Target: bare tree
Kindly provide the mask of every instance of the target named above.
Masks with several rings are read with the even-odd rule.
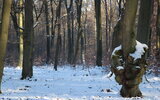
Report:
[[[82,11],[81,13],[82,5],[82,0],[78,0],[74,1],[76,2],[77,13],[77,17],[78,29],[77,40],[76,41],[75,50],[74,54],[75,52],[74,57],[72,63],[74,67],[75,65],[77,60],[77,56],[79,51],[79,47],[80,39],[82,35],[82,31],[81,22],[81,15]]]
[[[124,15],[121,20],[120,27],[120,34],[122,35],[122,39],[121,43],[122,45],[117,48],[113,51],[111,69],[114,74],[115,74],[115,78],[118,83],[122,85],[122,87],[120,91],[120,94],[124,97],[133,97],[142,96],[142,94],[139,88],[139,85],[142,81],[143,74],[145,73],[146,67],[146,63],[145,56],[147,48],[147,46],[136,41],[136,35],[134,30],[135,24],[136,15],[138,6],[138,0],[127,0],[125,6]],[[130,54],[134,54],[139,48],[137,49],[136,45],[141,45],[142,48],[145,52],[142,53],[140,58],[136,58],[132,55]]]
[[[57,27],[58,31],[56,32],[58,32],[57,43],[56,47],[55,58],[54,69],[57,70],[58,61],[60,52],[61,42],[61,17],[60,19],[61,15],[61,4],[62,0],[59,0],[59,3],[57,7],[56,16],[57,21],[58,19],[58,23]]]
[[[72,40],[72,32],[71,23],[72,25],[71,19],[72,15],[71,17],[72,12],[73,2],[73,0],[70,0],[70,4],[68,7],[68,2],[67,1],[69,0],[65,0],[65,5],[67,13],[67,24],[68,38],[68,58],[67,59],[70,64],[73,58],[73,47],[72,43],[73,45]]]
[[[12,0],[0,0],[0,3],[3,3],[2,12],[0,12],[0,17],[1,15],[0,20],[0,94],[1,92],[1,86],[3,73],[5,57],[7,44],[8,36],[9,25],[10,17],[11,8]]]
[[[102,31],[101,22],[102,24],[101,19],[101,0],[95,0],[95,12],[96,16],[95,14],[96,18],[96,27],[97,41],[97,49],[96,53],[97,51],[96,56],[97,54],[96,59],[96,65],[98,66],[102,66]]]
[[[21,79],[31,78],[33,75],[33,42],[34,36],[33,21],[33,0],[25,0],[25,26],[23,40],[24,38],[24,43],[23,62],[22,77]]]

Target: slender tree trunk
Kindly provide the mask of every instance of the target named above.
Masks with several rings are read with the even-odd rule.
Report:
[[[0,20],[0,94],[1,92],[1,86],[3,73],[5,58],[7,44],[8,36],[9,24],[10,18],[11,6],[12,0],[3,0],[3,3],[2,14],[0,11],[0,17],[1,15]],[[1,0],[0,0],[1,4],[2,2]]]
[[[57,30],[58,33],[57,42],[55,56],[55,61],[54,68],[57,72],[58,59],[59,59],[60,50],[61,44],[60,46],[61,42],[61,19],[60,21],[61,13],[61,4],[62,0],[59,0],[59,3],[57,8],[56,15],[58,22],[58,27],[57,25],[58,31]]]
[[[74,8],[72,6],[71,17],[72,21],[71,19],[72,27],[72,39],[71,37],[72,41],[72,58],[73,60],[74,52],[74,45],[75,47],[74,43],[75,45],[74,40],[75,40],[74,37],[75,39],[74,30],[75,26],[74,25],[75,20],[74,19]]]
[[[137,38],[137,40],[148,45],[149,45],[150,36],[151,32],[150,24],[151,20],[151,16],[152,10],[151,12],[152,8],[152,0],[141,0],[140,3],[140,8],[138,22]]]
[[[46,63],[49,64],[50,60],[50,54],[51,56],[50,51],[51,41],[51,37],[49,29],[50,25],[49,24],[49,20],[48,16],[49,18],[48,7],[48,1],[46,0],[44,0],[45,4],[44,2],[45,8],[45,14],[46,22],[46,26],[47,40],[47,54]]]
[[[54,28],[54,23],[53,25],[54,21],[54,13],[53,4],[53,0],[50,0],[51,12],[51,17],[52,15],[51,20],[51,36],[52,34],[51,38],[52,36],[51,41],[51,47],[54,48],[54,39],[55,35]]]
[[[23,62],[22,77],[21,79],[26,79],[27,77],[30,78],[33,76],[33,44],[34,36],[33,21],[34,21],[33,18],[33,0],[25,0],[25,22],[24,37],[24,45]]]
[[[101,0],[95,0],[95,7],[96,21],[96,27],[97,41],[97,52],[96,56],[97,54],[96,59],[96,65],[98,66],[102,66],[102,31],[101,22],[102,24],[101,19]]]
[[[106,30],[105,28],[106,32],[106,52],[107,60],[107,64],[110,64],[110,54],[111,50],[110,52],[111,48],[111,44],[110,46],[111,41],[109,32],[108,31],[108,16],[109,18],[108,13],[108,9],[107,0],[104,0],[105,4],[105,10],[106,24]],[[114,40],[114,42],[115,42],[115,41]]]
[[[110,11],[109,22],[108,21],[109,25],[108,31],[109,30],[108,34],[108,38],[109,42],[108,40],[109,50],[108,48],[109,51],[107,52],[111,53],[111,49],[110,51],[112,43],[111,40],[112,42],[112,34],[111,36],[112,32],[113,22],[112,24],[113,20],[113,15],[112,2],[114,0],[110,0],[109,4],[110,2]]]
[[[66,24],[64,22],[63,24],[63,60],[65,63],[66,57],[66,26],[65,28]]]
[[[84,48],[85,50],[84,45],[85,39],[84,35],[84,31],[83,30],[81,37],[81,63],[84,64],[85,64],[85,55]]]
[[[75,68],[75,66],[77,60],[77,56],[79,51],[79,47],[80,39],[82,35],[81,22],[81,12],[82,4],[82,0],[76,0],[75,3],[76,1],[77,13],[77,17],[78,29],[77,40],[76,41],[75,50],[74,54],[75,52],[74,57],[72,63]]]
[[[21,29],[19,29],[19,60],[18,65],[21,69],[22,68],[23,62],[23,30]],[[19,27],[23,28],[23,20],[24,22],[23,17],[23,0],[19,0],[19,8],[20,10],[18,16],[18,23]]]
[[[71,15],[72,11],[71,13],[72,10],[73,0],[70,0],[70,4],[68,8],[68,5],[67,0],[65,0],[65,4],[67,13],[67,23],[68,37],[68,55],[67,60],[70,64],[73,58],[73,51],[72,38],[72,30],[71,23],[72,25],[71,19]]]
[[[72,48],[72,40],[71,27],[71,19],[70,12],[72,10],[67,11],[67,23],[68,37],[68,62],[71,63],[72,58],[73,54],[72,56],[73,53]]]
[[[106,51],[108,51],[108,40],[109,42],[108,37],[108,11],[107,0],[104,0],[105,4],[105,11],[106,23],[106,29],[105,27],[106,33]]]

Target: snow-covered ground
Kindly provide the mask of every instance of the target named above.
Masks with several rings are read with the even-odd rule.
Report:
[[[152,76],[148,76],[149,84],[145,79],[143,83],[141,83],[140,88],[142,92],[144,97],[142,98],[123,98],[119,95],[119,91],[121,87],[115,81],[113,76],[110,78],[107,77],[108,73],[107,69],[104,67],[95,67],[89,68],[91,69],[81,67],[73,68],[72,68],[68,66],[64,66],[57,69],[59,70],[54,72],[53,67],[42,66],[40,67],[34,67],[34,76],[32,79],[26,80],[20,80],[21,76],[21,69],[8,67],[5,68],[4,73],[2,85],[2,94],[0,94],[0,100],[27,100],[25,99],[32,100],[136,100],[134,99],[143,100],[160,100],[160,78],[158,77]]]

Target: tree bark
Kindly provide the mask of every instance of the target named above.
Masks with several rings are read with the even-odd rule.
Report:
[[[50,60],[50,54],[51,56],[50,51],[51,41],[51,37],[49,29],[51,29],[48,27],[50,27],[49,23],[49,19],[48,16],[49,18],[48,7],[48,1],[46,0],[44,0],[45,10],[46,26],[47,40],[47,56],[46,63],[49,64]]]
[[[3,4],[3,0],[0,0],[0,25],[2,22],[2,12]]]
[[[19,31],[19,60],[18,65],[21,69],[22,68],[23,62],[23,30],[21,29],[17,30]],[[23,28],[23,20],[24,22],[23,17],[23,0],[19,0],[19,8],[20,10],[18,16],[18,23],[19,27]]]
[[[8,36],[8,32],[9,26],[10,16],[11,8],[12,0],[3,0],[3,3],[2,14],[0,14],[1,18],[0,16],[1,19],[0,20],[1,21],[0,24],[0,94],[1,92],[1,86],[3,73],[5,58],[7,44]]]
[[[52,15],[51,20],[51,36],[52,34],[51,39],[51,48],[54,48],[54,40],[55,36],[54,25],[54,13],[53,4],[53,0],[50,0],[51,12],[51,17]],[[55,24],[56,24],[56,23],[55,22]]]
[[[158,37],[157,44],[157,48],[160,50],[160,0],[158,0],[158,9],[157,22],[157,39]],[[160,51],[158,52],[160,53]]]
[[[81,15],[82,11],[81,13],[82,4],[82,0],[76,0],[75,3],[76,1],[77,15],[77,19],[78,27],[78,31],[76,43],[75,48],[74,57],[72,61],[73,66],[75,67],[76,61],[77,61],[77,57],[79,50],[80,39],[82,35],[81,22]]]
[[[96,56],[96,65],[98,66],[102,66],[102,31],[101,22],[102,24],[101,19],[101,0],[95,0],[95,7],[96,21],[96,27],[97,41],[97,49],[96,53],[97,51]]]
[[[57,33],[58,31],[57,43],[56,47],[55,58],[54,68],[57,72],[57,68],[60,51],[61,43],[61,19],[60,21],[61,13],[61,4],[62,0],[59,0],[59,3],[57,8],[56,15],[58,22],[58,27],[57,25],[58,30]]]
[[[152,0],[141,0],[140,3],[140,8],[138,22],[137,36],[137,40],[148,45],[150,45],[149,43],[151,31],[150,25],[152,10],[151,12],[152,8]]]
[[[65,5],[67,13],[67,24],[68,38],[68,56],[67,60],[70,64],[73,58],[73,51],[72,38],[72,32],[71,23],[72,25],[71,18],[71,12],[72,14],[71,10],[72,12],[73,0],[70,0],[70,4],[68,8],[68,5],[67,0],[65,0]]]
[[[136,37],[135,35],[134,28],[136,16],[137,8],[138,4],[138,0],[130,0],[126,1],[124,14],[124,18],[122,20],[122,25],[121,29],[122,28],[121,32],[122,36],[122,46],[124,61],[126,62],[124,66],[127,67],[126,70],[125,74],[127,75],[128,74],[129,76],[130,71],[128,70],[131,70],[130,64],[129,61],[130,63],[128,56],[129,58],[129,53],[133,53],[135,50],[136,41],[135,37]],[[132,87],[130,87],[124,83],[123,85],[122,83],[121,95],[124,97],[131,97],[140,96],[142,95],[139,89],[140,88],[135,88],[139,86],[137,85],[136,85]],[[130,79],[131,78],[127,78],[127,76],[123,77],[126,79]]]
[[[33,18],[33,0],[25,0],[25,22],[24,37],[24,45],[23,62],[22,77],[21,79],[31,78],[33,75],[33,44],[34,36],[33,21],[34,21]]]
[[[118,83],[122,85],[121,91],[120,92],[121,96],[126,97],[138,97],[142,96],[142,94],[139,88],[139,85],[142,81],[143,74],[145,73],[146,67],[146,63],[145,56],[147,48],[147,46],[143,44],[142,46],[138,41],[136,43],[136,35],[134,31],[136,15],[138,6],[138,0],[127,0],[125,5],[124,16],[122,16],[119,26],[120,28],[120,34],[122,34],[122,46],[120,46],[113,51],[112,56],[112,60],[111,69],[114,74],[115,74],[115,78]],[[137,59],[135,59],[135,57],[130,55],[130,54],[135,53],[137,49],[136,45],[140,45],[143,47],[144,53],[140,53],[141,57]],[[118,49],[119,47],[119,51]],[[120,70],[119,68],[120,66]]]

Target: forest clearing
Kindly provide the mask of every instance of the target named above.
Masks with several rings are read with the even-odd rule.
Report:
[[[160,96],[160,17],[160,0],[0,0],[0,99],[5,100],[138,100],[159,100]]]

